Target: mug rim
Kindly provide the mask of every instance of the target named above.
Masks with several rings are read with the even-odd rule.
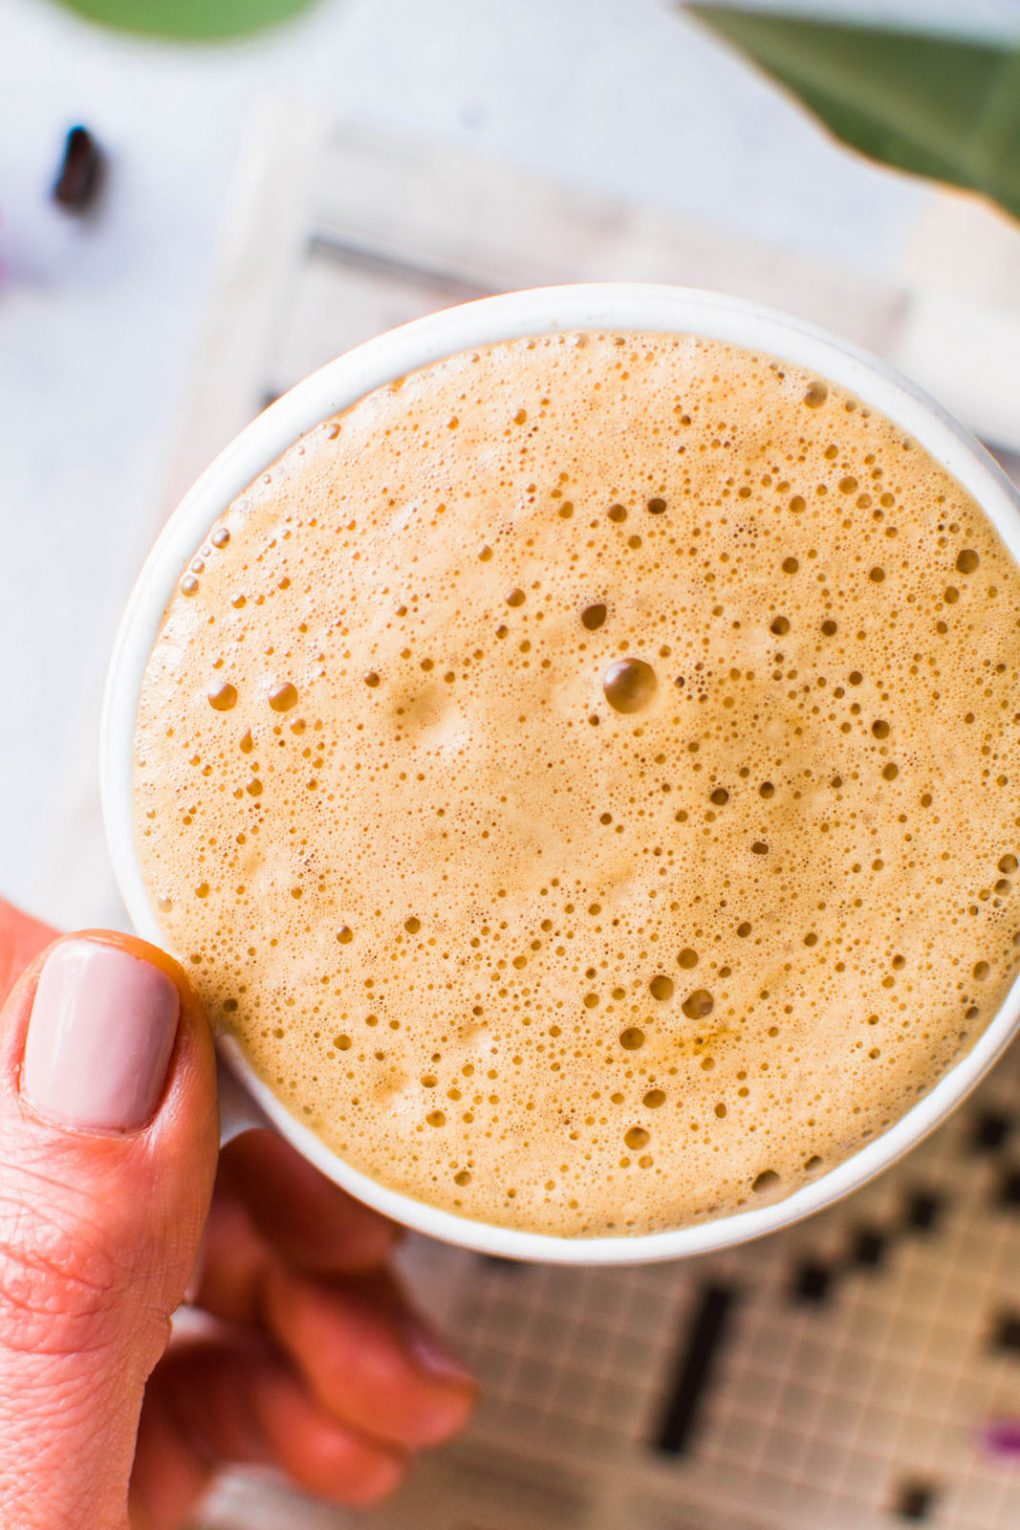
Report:
[[[100,786],[107,841],[119,890],[138,934],[161,945],[164,938],[135,853],[132,805],[133,736],[144,670],[177,580],[219,514],[302,434],[378,387],[447,356],[504,340],[576,330],[690,334],[722,341],[812,370],[854,394],[905,430],[972,495],[1020,564],[1020,495],[982,446],[940,404],[881,360],[818,327],[748,300],[696,289],[620,281],[537,288],[481,299],[427,315],[369,340],[329,362],[281,396],[229,443],[181,500],[156,539],[129,597],[112,652],[100,726]],[[942,1122],[984,1076],[1020,1027],[1020,975],[984,1031],[928,1091],[897,1120],[842,1161],[780,1199],[674,1229],[641,1234],[573,1238],[514,1229],[459,1216],[392,1189],[353,1168],[295,1118],[260,1079],[233,1037],[218,1037],[218,1051],[279,1133],[332,1181],[394,1221],[450,1243],[490,1255],[567,1264],[637,1264],[718,1251],[790,1225],[838,1201],[892,1164]]]

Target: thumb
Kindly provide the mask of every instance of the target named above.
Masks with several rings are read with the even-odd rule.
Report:
[[[218,1139],[213,1052],[206,1025],[181,970],[160,951],[128,936],[90,931],[56,941],[15,985],[0,1016],[0,1505],[7,1530],[126,1530],[127,1492],[144,1383],[168,1341],[170,1315],[181,1300],[194,1262],[211,1195]]]

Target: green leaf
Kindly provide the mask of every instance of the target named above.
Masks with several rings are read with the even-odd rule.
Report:
[[[895,167],[984,194],[1020,219],[1020,42],[979,41],[922,31],[829,22],[778,14],[695,4],[685,7],[718,36],[732,43],[789,90],[846,144]]]
[[[237,38],[284,21],[304,9],[310,0],[62,0],[66,6],[86,18],[119,30],[176,41],[212,42]]]

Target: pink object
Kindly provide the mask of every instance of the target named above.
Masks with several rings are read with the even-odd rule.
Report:
[[[56,945],[42,969],[31,1014],[22,1073],[22,1090],[41,1114],[67,1125],[86,1129],[129,1130],[142,1126],[154,1113],[165,1080],[178,1026],[179,999],[176,987],[162,971],[118,947],[84,939],[71,939]]]
[[[983,1431],[983,1442],[987,1451],[992,1455],[1020,1462],[1020,1418],[1010,1420],[1001,1420],[987,1424]]]

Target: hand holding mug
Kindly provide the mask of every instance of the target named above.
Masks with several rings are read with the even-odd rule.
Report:
[[[65,937],[0,901],[0,1408],[0,1499],[17,1530],[61,1530],[84,1523],[107,1530],[171,1530],[182,1523],[220,1465],[239,1461],[275,1465],[310,1492],[355,1505],[376,1501],[400,1483],[412,1453],[456,1433],[471,1410],[475,1386],[408,1303],[389,1265],[400,1231],[329,1183],[278,1137],[255,1130],[232,1141],[219,1159],[213,1047],[205,1022],[180,967],[159,950],[131,937],[100,931]],[[193,1333],[171,1335],[171,1317],[187,1292],[207,1318]]]

